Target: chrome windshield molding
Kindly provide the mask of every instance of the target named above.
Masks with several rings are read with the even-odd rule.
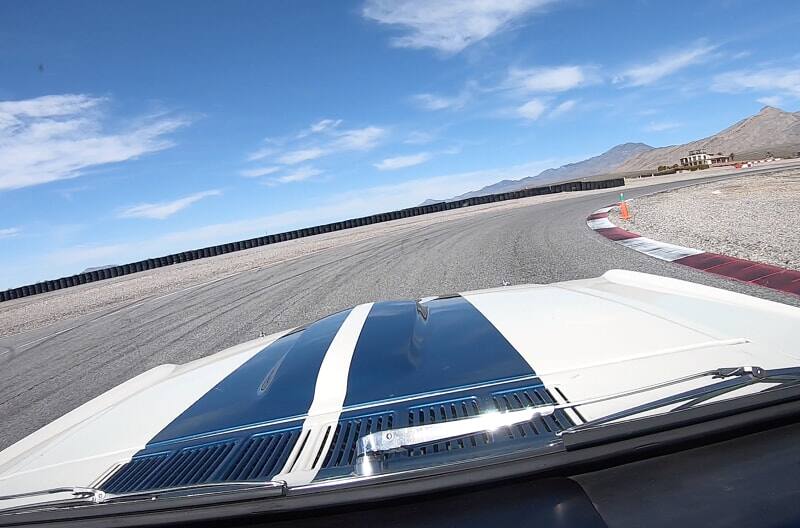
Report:
[[[226,497],[237,498],[245,494],[256,495],[260,498],[282,497],[286,492],[286,484],[282,481],[243,481],[239,482],[226,482],[181,486],[136,492],[117,494],[106,493],[99,489],[74,487],[57,488],[5,496],[0,496],[0,513],[23,512],[33,510],[66,508],[78,506],[116,504],[132,503],[142,501],[160,503],[164,501],[221,502]],[[2,509],[2,501],[24,499],[32,499],[42,496],[42,500],[14,506]],[[46,497],[69,493],[70,497],[50,500]]]
[[[267,496],[281,496],[285,494],[286,486],[283,481],[234,481],[230,482],[209,483],[186,486],[181,486],[136,492],[116,494],[107,494],[102,502],[106,503],[145,500],[184,499],[196,497],[207,497],[255,491]]]
[[[69,506],[91,504],[98,504],[104,501],[106,497],[105,492],[96,488],[84,487],[60,487],[2,496],[0,496],[0,513],[19,511],[27,509],[46,507]],[[3,502],[23,501],[23,504],[19,504],[7,507],[3,507]],[[28,502],[24,499],[34,499],[37,498],[41,500]],[[68,495],[65,497],[57,497],[61,495]]]

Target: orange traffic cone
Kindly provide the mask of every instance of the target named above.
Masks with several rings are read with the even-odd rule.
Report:
[[[631,217],[627,203],[624,201],[620,203],[620,217],[624,220],[629,220]]]
[[[624,194],[620,192],[620,203],[619,201],[620,218],[624,220],[629,220],[631,217],[627,204],[624,198]]]

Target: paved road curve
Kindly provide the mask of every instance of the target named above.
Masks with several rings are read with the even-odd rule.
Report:
[[[162,363],[183,363],[257,336],[261,331],[269,333],[315,320],[331,312],[363,302],[394,298],[418,298],[426,295],[500,286],[504,281],[512,284],[545,283],[598,276],[611,268],[622,268],[674,277],[743,292],[798,305],[798,298],[724,279],[650,258],[607,241],[587,228],[584,220],[589,213],[614,201],[616,191],[468,217],[366,241],[235,276],[169,295],[60,323],[0,341],[0,450],[68,411],[133,376]],[[659,185],[626,191],[629,198],[659,190],[692,184],[698,181]]]

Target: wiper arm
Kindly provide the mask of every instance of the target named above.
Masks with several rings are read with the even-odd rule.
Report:
[[[501,428],[529,421],[536,417],[551,415],[558,410],[568,409],[622,398],[671,386],[706,377],[714,379],[743,378],[746,383],[769,381],[771,378],[763,368],[755,366],[739,366],[718,368],[612,394],[566,403],[536,406],[508,412],[491,412],[468,418],[439,423],[379,431],[360,437],[357,446],[356,473],[364,475],[373,474],[378,468],[383,455],[421,445],[441,442],[478,433],[492,432]],[[588,422],[563,431],[568,433],[587,425],[595,425],[595,422]],[[686,392],[674,396],[678,402],[690,399]],[[625,415],[635,414],[643,411],[633,409],[618,414]],[[663,407],[673,401],[662,403],[660,399],[656,407]]]
[[[718,379],[732,377],[736,376],[751,375],[755,378],[759,379],[763,379],[767,377],[767,373],[763,368],[755,366],[740,366],[736,367],[719,368],[708,372],[714,379]]]

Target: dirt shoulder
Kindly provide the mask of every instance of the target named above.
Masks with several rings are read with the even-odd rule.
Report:
[[[756,175],[692,186],[636,199],[629,202],[633,216],[630,221],[622,221],[615,212],[609,217],[616,225],[649,238],[680,245],[765,263],[800,271],[800,168],[792,168],[773,175]]]

